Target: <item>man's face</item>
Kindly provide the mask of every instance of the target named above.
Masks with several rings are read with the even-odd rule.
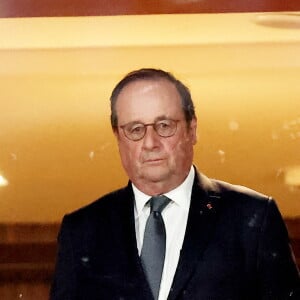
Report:
[[[167,192],[181,184],[189,173],[193,158],[193,146],[196,142],[196,121],[194,118],[188,126],[181,105],[181,99],[174,85],[165,79],[161,80],[138,80],[131,83],[124,87],[117,99],[116,106],[116,110],[119,126],[133,122],[147,124],[156,122],[158,120],[166,119],[179,120],[177,123],[177,129],[174,135],[169,137],[162,137],[157,134],[152,126],[147,126],[146,134],[141,140],[135,141],[130,140],[124,135],[124,131],[119,127],[114,131],[117,138],[122,164],[130,179],[140,190],[147,194],[153,195]]]

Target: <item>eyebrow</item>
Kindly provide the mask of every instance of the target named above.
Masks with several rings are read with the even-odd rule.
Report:
[[[154,119],[153,123],[156,123],[157,121],[168,120],[172,118],[165,116],[167,115],[161,115],[163,116],[159,116]],[[125,125],[130,124],[145,124],[147,123],[140,121],[142,120],[135,120],[137,121],[132,121],[125,124]]]

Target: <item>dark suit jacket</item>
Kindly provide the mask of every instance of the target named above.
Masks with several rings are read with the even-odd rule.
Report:
[[[203,300],[288,299],[299,299],[299,275],[290,251],[287,231],[280,214],[273,200],[265,196],[247,188],[209,179],[203,175],[197,174],[193,186],[191,203],[185,237],[177,269],[168,300]],[[58,241],[58,254],[55,274],[51,292],[51,300],[95,299],[108,300],[153,300],[150,290],[144,275],[136,244],[134,216],[134,198],[130,183],[127,187],[108,194],[97,201],[75,212],[65,216],[61,228]]]

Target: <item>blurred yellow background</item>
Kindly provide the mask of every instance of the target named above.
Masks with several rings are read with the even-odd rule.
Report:
[[[26,18],[0,19],[0,173],[3,185],[0,189],[0,222],[14,223],[19,222],[59,222],[64,214],[85,205],[106,193],[127,183],[127,179],[121,167],[116,144],[109,123],[109,96],[114,85],[129,71],[143,67],[161,68],[172,72],[190,87],[198,115],[198,142],[195,148],[195,163],[206,175],[234,183],[245,185],[274,197],[285,217],[300,216],[300,195],[299,170],[294,168],[300,167],[300,36],[299,13],[236,13],[232,14],[199,14],[128,16]]]

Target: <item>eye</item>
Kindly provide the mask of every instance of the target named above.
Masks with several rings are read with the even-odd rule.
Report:
[[[160,130],[165,130],[170,128],[171,124],[170,120],[163,120],[156,123],[156,128]]]
[[[143,132],[144,128],[144,125],[142,124],[136,124],[132,125],[129,129],[128,127],[128,131],[132,134],[138,134],[142,132]]]

